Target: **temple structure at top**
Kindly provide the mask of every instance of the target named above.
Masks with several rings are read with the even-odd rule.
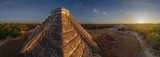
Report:
[[[70,11],[67,9],[63,7],[59,7],[61,8],[58,8],[54,10],[51,11],[51,15],[62,14],[70,15]]]

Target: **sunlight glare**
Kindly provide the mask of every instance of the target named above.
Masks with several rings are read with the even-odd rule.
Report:
[[[141,19],[137,22],[140,23],[144,23],[146,22],[142,19]]]

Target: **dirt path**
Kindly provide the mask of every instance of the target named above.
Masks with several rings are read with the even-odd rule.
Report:
[[[0,40],[0,46],[1,46],[9,40],[7,39],[4,39]]]
[[[141,44],[142,50],[142,51],[144,54],[144,56],[142,57],[158,57],[149,51],[151,50],[151,49],[145,46],[144,47],[143,41],[144,43],[143,37],[138,34],[137,32],[129,31],[124,31],[121,33],[128,33],[133,35],[136,36],[136,37]]]
[[[16,37],[18,38],[13,38],[9,36],[7,36],[7,38],[0,41],[0,46],[1,46],[7,42],[10,41],[17,40],[21,38],[23,36]]]

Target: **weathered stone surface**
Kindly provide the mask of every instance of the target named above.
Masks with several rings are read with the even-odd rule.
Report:
[[[57,10],[62,9],[60,8],[53,11],[52,10],[52,15],[47,18],[40,26],[36,33],[32,33],[29,37],[29,39],[23,46],[20,52],[20,53],[24,54],[24,57],[91,57],[95,56],[93,54],[100,50],[99,49],[97,45],[92,39],[92,38],[81,26],[73,17],[68,14],[63,14],[66,12],[68,13],[68,9],[67,11],[63,9],[62,11],[59,11],[63,13],[59,13]],[[54,13],[58,12],[57,14]]]

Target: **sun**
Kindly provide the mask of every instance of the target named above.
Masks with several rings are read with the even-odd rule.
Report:
[[[137,19],[137,23],[145,23],[146,19],[145,17],[137,17],[139,18],[135,18]]]
[[[138,23],[144,23],[146,22],[142,19],[138,20]]]

